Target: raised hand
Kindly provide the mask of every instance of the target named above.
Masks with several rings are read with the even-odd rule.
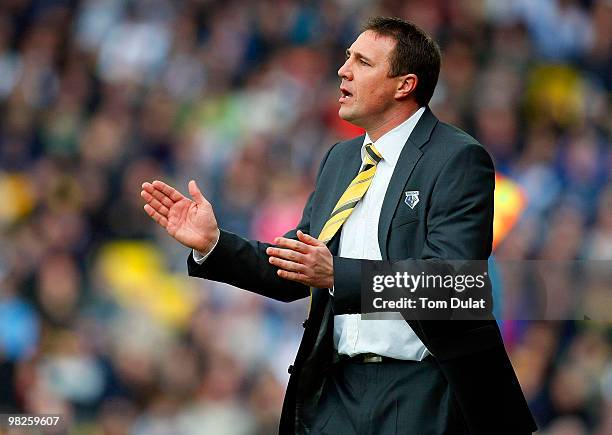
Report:
[[[146,202],[143,209],[151,218],[166,230],[168,234],[184,245],[205,254],[210,251],[218,239],[219,235],[219,228],[211,204],[205,199],[194,180],[190,181],[188,185],[189,193],[193,200],[188,198],[172,187],[160,181],[156,180],[151,183],[147,182],[142,184],[141,196]]]

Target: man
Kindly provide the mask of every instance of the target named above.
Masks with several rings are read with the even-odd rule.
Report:
[[[427,106],[436,85],[440,67],[440,52],[433,40],[413,24],[394,18],[373,18],[346,53],[346,60],[337,73],[341,79],[340,117],[367,130],[365,135],[333,146],[325,156],[318,172],[315,189],[309,198],[297,228],[276,239],[274,246],[249,240],[219,229],[212,209],[193,180],[188,186],[192,201],[162,182],[143,183],[144,210],[175,239],[193,250],[187,261],[190,275],[231,284],[284,302],[311,297],[308,319],[304,322],[305,332],[290,377],[281,418],[280,434],[528,434],[536,428],[506,353],[495,321],[364,320],[360,316],[362,266],[400,260],[486,260],[491,252],[493,208],[494,171],[490,156],[476,140],[463,132],[436,119]]]

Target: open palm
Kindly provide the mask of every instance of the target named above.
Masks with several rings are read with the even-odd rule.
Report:
[[[211,249],[218,237],[219,231],[211,204],[206,200],[193,180],[188,184],[189,192],[193,199],[188,198],[172,187],[157,180],[152,183],[145,182],[142,186],[141,196],[146,202],[144,209],[150,217],[166,230],[168,234],[187,247],[206,253]]]

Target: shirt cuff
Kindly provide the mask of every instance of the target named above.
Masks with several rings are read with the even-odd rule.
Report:
[[[330,296],[332,296],[333,298],[334,294],[334,286],[332,286],[332,287],[328,289]]]
[[[198,251],[194,249],[192,250],[192,254],[194,261],[198,264],[202,264],[210,255],[213,251],[217,245],[220,237],[217,237],[217,239],[214,244],[212,248],[205,254]]]

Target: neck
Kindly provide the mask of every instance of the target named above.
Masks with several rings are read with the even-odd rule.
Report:
[[[401,124],[409,118],[420,108],[417,104],[407,109],[396,113],[380,122],[370,127],[365,128],[368,135],[372,142],[376,142],[382,136],[396,127]]]

